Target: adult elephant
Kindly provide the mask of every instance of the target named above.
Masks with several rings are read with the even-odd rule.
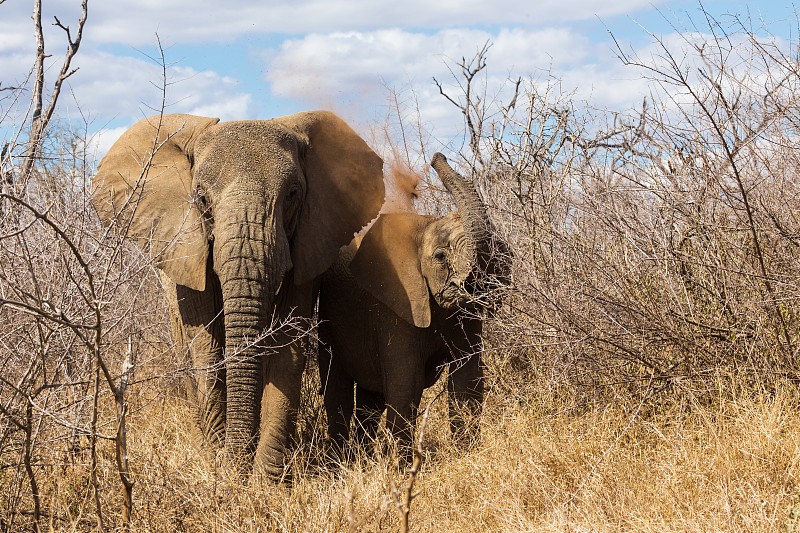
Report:
[[[509,256],[502,243],[493,239],[493,230],[484,204],[474,186],[454,171],[441,153],[433,156],[431,164],[453,197],[457,210],[439,218],[411,213],[382,214],[359,243],[357,239],[342,249],[336,263],[322,277],[319,308],[320,368],[330,438],[341,451],[348,438],[351,417],[355,416],[355,427],[370,436],[374,435],[381,412],[387,407],[387,426],[398,440],[407,444],[411,437],[412,425],[423,391],[437,380],[444,366],[449,366],[448,382],[451,428],[457,433],[465,430],[463,413],[478,410],[483,398],[484,388],[481,355],[482,320],[478,311],[478,301],[498,278],[507,276]]]
[[[242,472],[250,469],[276,477],[283,475],[286,450],[294,427],[305,357],[300,347],[287,336],[259,337],[272,320],[294,315],[311,317],[320,275],[332,264],[340,247],[377,214],[384,198],[382,161],[348,125],[329,111],[300,113],[264,121],[236,121],[219,123],[219,119],[177,114],[145,118],[126,131],[103,158],[94,181],[94,203],[102,219],[116,222],[149,251],[161,272],[176,331],[189,345],[198,374],[195,392],[199,423],[207,441],[225,447],[226,455]]]

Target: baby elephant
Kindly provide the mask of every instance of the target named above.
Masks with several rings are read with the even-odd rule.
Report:
[[[457,436],[472,428],[464,419],[464,413],[476,413],[480,408],[484,392],[481,346],[482,321],[476,301],[501,272],[507,272],[508,254],[497,252],[485,206],[473,184],[455,172],[441,153],[433,155],[431,164],[453,197],[457,210],[439,218],[411,213],[382,214],[359,243],[357,239],[342,249],[336,262],[322,277],[319,304],[320,370],[330,437],[340,453],[348,439],[351,416],[361,437],[375,435],[380,416],[387,408],[387,427],[400,444],[409,445],[413,432],[412,424],[424,389],[434,384],[445,366],[449,366],[448,383],[451,429]]]

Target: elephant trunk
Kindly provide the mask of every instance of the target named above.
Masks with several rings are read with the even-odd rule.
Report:
[[[452,195],[457,208],[460,214],[467,241],[466,256],[472,258],[472,264],[477,266],[475,273],[478,278],[487,273],[492,253],[492,230],[486,208],[474,185],[451,168],[445,156],[438,152],[432,156],[431,165],[437,173],[445,186]]]
[[[214,265],[221,282],[225,328],[225,356],[227,397],[225,446],[229,459],[246,471],[252,463],[259,435],[260,409],[263,389],[262,376],[262,361],[267,343],[260,337],[268,326],[277,291],[287,267],[288,245],[282,231],[277,230],[274,221],[268,220],[264,212],[249,214],[244,207],[238,211],[245,214],[244,221],[240,216],[221,226],[224,216],[216,215],[218,233],[215,239],[215,257],[223,258]]]
[[[253,310],[249,312],[228,311],[225,304],[225,321],[242,325],[226,328],[226,380],[227,392],[225,445],[229,458],[246,469],[252,461],[258,436],[259,412],[260,397],[262,388],[261,377],[261,361],[262,349],[255,340],[267,325],[264,318],[266,306],[262,306],[255,297],[247,305]],[[231,291],[229,283],[228,289],[223,284],[223,297],[227,297]]]

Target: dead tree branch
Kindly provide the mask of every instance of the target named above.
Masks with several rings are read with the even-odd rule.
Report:
[[[51,56],[45,52],[45,45],[42,24],[41,0],[35,0],[33,16],[35,37],[37,44],[37,49],[35,63],[35,79],[32,100],[33,105],[29,138],[21,169],[21,177],[23,184],[27,180],[40,152],[44,134],[54,114],[63,83],[67,79],[76,72],[77,68],[71,70],[71,63],[80,46],[88,11],[88,0],[82,0],[80,18],[78,22],[78,29],[73,41],[69,28],[65,26],[56,18],[54,25],[63,29],[67,35],[68,48],[59,73],[54,83],[49,102],[44,108],[45,60]]]

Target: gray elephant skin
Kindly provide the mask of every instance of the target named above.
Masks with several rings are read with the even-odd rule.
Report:
[[[346,123],[332,113],[320,111],[300,113],[270,120],[220,122],[214,118],[175,114],[145,118],[125,132],[102,160],[93,183],[93,201],[102,220],[111,221],[132,236],[150,253],[160,270],[176,333],[189,347],[197,372],[193,393],[202,434],[208,442],[225,450],[223,456],[240,472],[253,471],[275,477],[284,476],[286,453],[294,428],[305,361],[303,350],[287,333],[257,340],[272,320],[292,316],[311,317],[321,274],[334,262],[340,247],[377,215],[384,198],[382,161]]]
[[[486,209],[474,186],[450,168],[444,156],[436,153],[431,163],[452,195],[457,210],[439,218],[411,213],[381,214],[359,243],[358,238],[342,249],[334,266],[322,276],[319,307],[320,371],[330,438],[338,454],[344,452],[353,416],[359,440],[375,435],[380,416],[386,408],[386,425],[396,439],[408,449],[413,430],[412,425],[424,388],[433,385],[447,365],[451,429],[462,437],[474,435],[474,425],[465,426],[464,414],[479,411],[484,391],[481,351],[482,321],[475,300],[489,288],[488,283],[506,269],[508,257],[498,251]]]

